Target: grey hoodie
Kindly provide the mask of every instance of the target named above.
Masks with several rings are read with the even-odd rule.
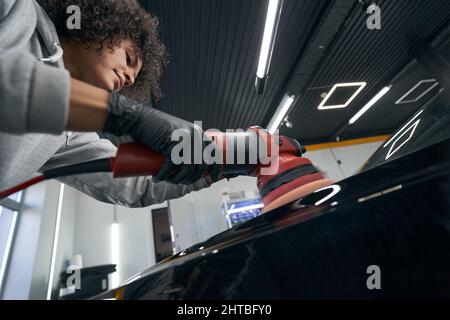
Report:
[[[0,0],[0,190],[6,189],[37,175],[44,170],[59,166],[115,156],[116,148],[108,139],[102,139],[95,133],[74,133],[71,137],[63,132],[67,119],[69,106],[70,76],[60,59],[55,62],[44,62],[40,59],[50,57],[58,59],[58,50],[56,45],[59,41],[54,25],[45,12],[34,0]],[[79,176],[66,177],[58,180],[100,201],[132,207],[142,207],[180,197],[186,194],[210,186],[204,178],[192,186],[174,185],[163,182],[155,183],[148,177],[113,179],[110,174],[99,173]]]

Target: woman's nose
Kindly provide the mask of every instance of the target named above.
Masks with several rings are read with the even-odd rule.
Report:
[[[126,72],[124,73],[125,79],[125,87],[126,87],[130,86],[134,84],[135,80],[134,76],[129,73],[130,72]]]

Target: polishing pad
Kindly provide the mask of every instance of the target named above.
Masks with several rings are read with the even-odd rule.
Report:
[[[333,181],[325,178],[319,170],[313,165],[309,159],[288,154],[284,155],[280,155],[278,169],[276,173],[272,175],[263,175],[259,174],[257,184],[260,193],[264,204],[264,213],[302,197],[306,196],[314,191],[332,184]]]
[[[321,189],[334,184],[334,181],[330,179],[320,179],[297,187],[292,189],[284,194],[281,195],[275,198],[271,199],[271,201],[266,201],[269,199],[262,198],[265,205],[263,209],[263,213],[265,213],[297,200],[303,198],[317,190]]]

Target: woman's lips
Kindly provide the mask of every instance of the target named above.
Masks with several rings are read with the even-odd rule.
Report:
[[[115,91],[120,91],[124,86],[124,82],[120,76],[116,73],[117,80],[115,81],[114,88]]]

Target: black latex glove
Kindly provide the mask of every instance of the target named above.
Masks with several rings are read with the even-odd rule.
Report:
[[[110,99],[109,106],[109,113],[103,131],[118,136],[129,135],[137,142],[147,146],[152,149],[163,154],[166,160],[164,166],[157,175],[153,176],[154,182],[164,181],[176,184],[191,184],[197,182],[207,171],[212,182],[217,181],[220,174],[220,166],[216,164],[208,165],[202,161],[202,164],[187,164],[175,165],[171,159],[171,155],[172,149],[180,142],[171,140],[172,133],[178,129],[183,129],[189,132],[191,138],[196,137],[200,139],[202,146],[202,152],[212,141],[203,141],[203,132],[200,127],[194,125],[194,124],[132,100],[124,96],[113,92]],[[191,154],[194,155],[194,143],[190,142]]]

